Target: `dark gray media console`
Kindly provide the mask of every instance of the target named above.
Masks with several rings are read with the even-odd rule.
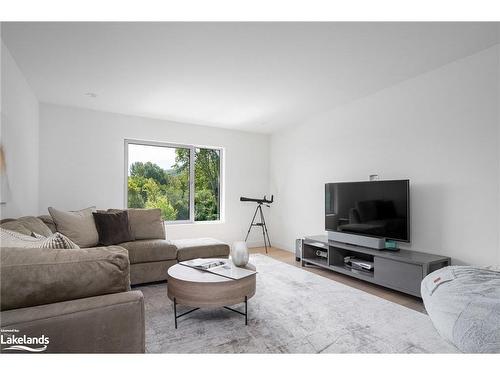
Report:
[[[302,266],[313,265],[321,267],[366,281],[416,296],[421,298],[420,287],[422,279],[431,272],[450,265],[450,258],[443,256],[403,249],[397,251],[389,250],[379,250],[332,241],[326,235],[305,237],[303,243],[301,261]],[[373,262],[373,269],[370,271],[355,269],[344,262],[345,257],[354,257],[358,259]],[[319,251],[326,252],[326,258],[315,254]]]

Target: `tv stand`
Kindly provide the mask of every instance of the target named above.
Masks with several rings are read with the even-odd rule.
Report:
[[[335,241],[329,240],[327,235],[304,237],[301,262],[302,266],[314,265],[399,291],[416,296],[421,298],[420,287],[422,279],[428,274],[443,267],[450,265],[451,258],[443,256],[405,249],[393,250],[377,250],[367,247],[352,245]],[[373,270],[358,270],[343,262],[347,256],[373,263]]]

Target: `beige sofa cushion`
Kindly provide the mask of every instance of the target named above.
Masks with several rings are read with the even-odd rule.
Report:
[[[55,223],[51,216],[49,215],[42,215],[37,217],[50,229],[52,233],[55,233],[57,231],[56,228]]]
[[[50,229],[40,218],[32,216],[27,216],[17,219],[17,221],[25,227],[32,232],[43,236],[48,237],[52,235],[52,231]]]
[[[133,238],[137,240],[146,239],[165,239],[165,229],[161,215],[161,209],[128,209],[129,222]]]
[[[19,335],[25,335],[29,337],[38,337],[42,335],[49,337],[50,341],[44,353],[145,353],[145,334],[144,299],[142,291],[136,290],[68,301],[6,311],[1,311],[2,328],[19,330]],[[2,355],[9,352],[2,350]]]
[[[177,257],[178,261],[181,261],[198,258],[215,258],[219,257],[224,258],[228,257],[230,250],[228,245],[215,239],[209,238],[198,238],[196,239],[190,239],[174,240],[170,241],[177,247]]]
[[[7,230],[16,232],[25,235],[30,236],[31,234],[31,230],[30,230],[17,220],[10,220],[12,221],[7,221],[1,224],[0,223],[0,228]]]
[[[47,237],[53,233],[48,226],[40,219],[36,217],[32,216],[26,216],[18,219],[11,220],[3,222],[0,226],[1,228],[13,231],[27,235],[34,233]]]
[[[56,225],[56,230],[69,238],[79,246],[83,248],[89,248],[97,245],[99,240],[98,234],[92,213],[95,209],[95,207],[91,207],[77,211],[66,212],[58,210],[49,206],[48,210]]]
[[[155,239],[151,240],[139,240],[118,244],[128,250],[130,262],[131,264],[171,260],[176,259],[177,255],[177,248],[170,241],[162,239]]]
[[[105,248],[75,249],[35,249],[1,248],[1,310],[6,310],[40,305],[82,298],[107,294],[122,292],[130,290],[130,279],[129,274],[130,268],[127,251],[121,247],[114,246]]]

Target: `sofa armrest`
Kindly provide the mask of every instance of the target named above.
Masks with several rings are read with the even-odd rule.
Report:
[[[142,292],[138,291],[125,292],[87,298],[1,312],[2,329],[10,333],[2,333],[6,336],[13,335],[18,336],[39,337],[43,335],[49,339],[45,352],[54,353],[145,353],[145,331],[144,302]],[[7,353],[4,344],[1,351]],[[39,347],[44,345],[34,345]]]
[[[130,290],[130,267],[127,250],[117,246],[82,249],[47,249],[1,248],[1,310],[7,310],[40,305],[102,295],[122,292]]]

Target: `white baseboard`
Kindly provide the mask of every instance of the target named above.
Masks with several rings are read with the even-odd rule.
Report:
[[[262,241],[253,241],[251,242],[247,242],[247,247],[250,248],[264,247],[264,242]]]
[[[295,249],[291,249],[286,246],[286,245],[279,243],[273,243],[273,247],[283,250],[293,253],[295,253]]]
[[[294,253],[295,251],[295,249],[290,249],[288,248],[284,245],[279,243],[276,243],[272,242],[272,247],[276,248],[290,252]],[[264,247],[264,242],[262,241],[253,241],[251,242],[247,242],[247,247],[250,248]]]

